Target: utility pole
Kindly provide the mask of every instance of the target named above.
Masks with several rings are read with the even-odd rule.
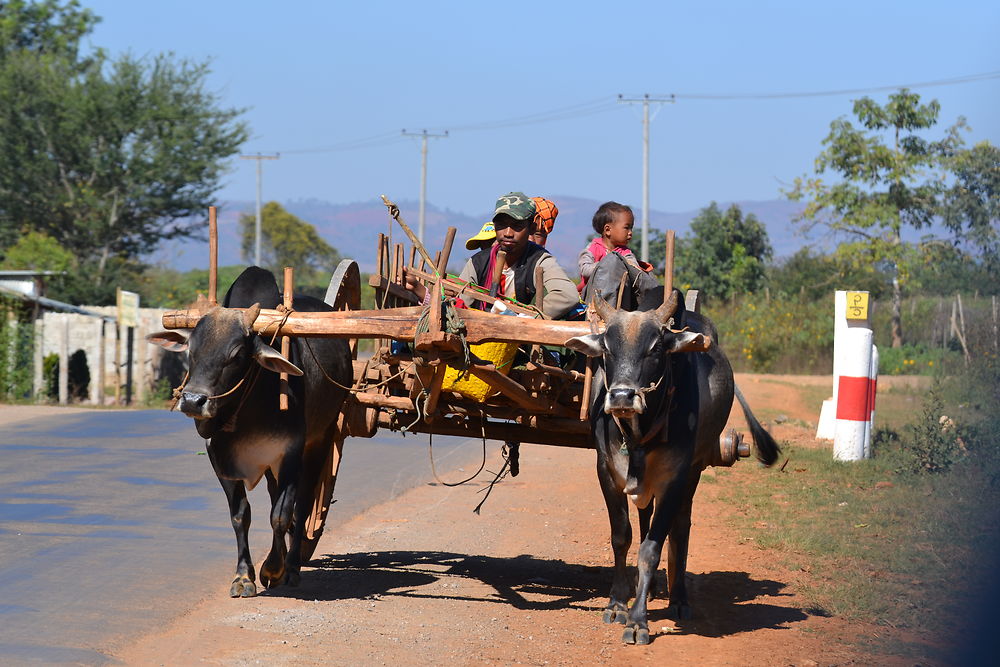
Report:
[[[281,156],[277,153],[270,155],[265,155],[258,153],[254,155],[241,155],[240,159],[251,159],[257,161],[256,168],[256,205],[255,238],[254,265],[261,266],[261,197],[262,175],[262,160],[275,160]]]
[[[641,230],[641,259],[645,262],[649,261],[649,162],[649,126],[650,122],[649,107],[650,103],[662,104],[675,102],[674,96],[653,98],[648,93],[639,98],[626,98],[620,93],[618,97],[620,103],[641,103],[643,108],[643,203]]]
[[[423,244],[424,240],[426,195],[427,169],[428,138],[448,138],[448,132],[446,131],[442,134],[431,134],[425,129],[418,133],[414,132],[407,132],[404,128],[401,133],[405,136],[418,136],[422,138],[421,154],[422,158],[421,171],[421,189],[419,207],[418,230],[418,238]]]

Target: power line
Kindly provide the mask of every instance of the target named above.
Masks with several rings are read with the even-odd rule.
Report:
[[[891,85],[865,88],[844,89],[793,93],[758,93],[736,94],[702,94],[678,93],[674,95],[677,99],[705,100],[769,99],[788,99],[882,92],[904,88],[909,89],[944,86],[983,81],[1000,78],[1000,70],[989,72],[915,83]]]
[[[799,92],[747,93],[678,93],[667,95],[650,95],[650,99],[700,100],[713,101],[789,99],[883,92],[904,88],[913,89],[979,82],[1000,78],[1000,70],[920,82],[872,87]],[[569,105],[510,118],[472,123],[449,125],[450,132],[470,132],[500,129],[568,120],[608,112],[616,107],[617,98],[606,95]],[[403,137],[394,130],[374,135],[336,143],[323,147],[282,150],[281,154],[331,153],[384,147],[401,141]]]

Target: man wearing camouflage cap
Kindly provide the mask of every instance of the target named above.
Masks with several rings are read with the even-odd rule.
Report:
[[[496,243],[480,250],[469,259],[460,274],[461,280],[485,287],[491,286],[498,250],[506,252],[505,268],[500,278],[501,294],[525,304],[533,303],[538,288],[544,289],[543,314],[552,319],[560,319],[580,304],[578,293],[574,284],[552,255],[529,238],[535,230],[537,209],[533,200],[521,192],[510,192],[497,200],[492,221],[496,236]],[[407,280],[407,286],[423,298],[424,287],[419,282]],[[535,267],[541,267],[542,286],[535,285]]]

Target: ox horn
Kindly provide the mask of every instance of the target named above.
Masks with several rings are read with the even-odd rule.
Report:
[[[677,309],[679,291],[675,289],[671,291],[670,295],[664,303],[656,310],[656,314],[662,324],[666,324],[675,313]]]
[[[609,303],[603,299],[600,292],[598,291],[591,300],[591,306],[601,320],[607,323],[615,313],[615,309],[611,307]]]
[[[243,322],[247,332],[252,331],[253,325],[260,313],[261,307],[259,303],[255,303],[244,311],[243,316]]]

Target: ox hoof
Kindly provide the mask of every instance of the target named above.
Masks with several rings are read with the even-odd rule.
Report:
[[[650,644],[650,637],[648,629],[634,626],[630,626],[625,629],[622,637],[622,641],[627,644],[646,645]]]
[[[691,607],[686,603],[677,603],[668,605],[667,612],[668,617],[679,621],[692,619],[693,615]]]
[[[604,610],[603,617],[604,624],[619,623],[624,625],[627,621],[628,616],[627,611],[624,607],[610,606]]]
[[[265,563],[261,568],[259,579],[266,589],[271,589],[279,586],[285,583],[287,578],[287,573],[284,567],[276,568],[271,568]]]
[[[284,584],[293,587],[298,587],[300,583],[301,576],[299,572],[288,571],[285,577]]]
[[[255,583],[247,577],[237,576],[233,581],[231,586],[230,593],[230,597],[242,597],[244,598],[256,596],[257,592]]]

